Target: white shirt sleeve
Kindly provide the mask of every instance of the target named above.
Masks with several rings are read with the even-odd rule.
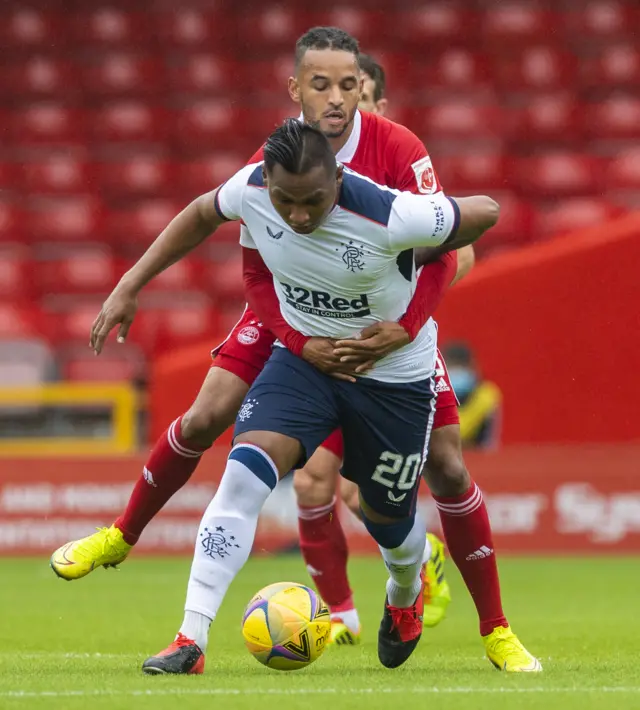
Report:
[[[240,238],[239,242],[242,247],[253,249],[258,249],[246,225],[242,224],[240,230]]]
[[[258,164],[250,164],[241,169],[227,181],[221,185],[216,194],[215,201],[215,208],[219,215],[224,219],[231,221],[242,219],[243,199],[249,178],[256,168]]]
[[[460,220],[459,209],[455,201],[448,197],[442,192],[431,195],[420,195],[407,192],[402,192],[394,201],[388,223],[388,235],[391,249],[400,251],[418,246],[438,246],[442,244],[457,231],[458,225]]]

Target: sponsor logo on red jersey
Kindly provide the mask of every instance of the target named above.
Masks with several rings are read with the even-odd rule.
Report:
[[[419,192],[425,194],[432,194],[436,192],[438,188],[435,172],[433,168],[431,158],[428,155],[412,164],[412,168],[416,177],[417,184]]]

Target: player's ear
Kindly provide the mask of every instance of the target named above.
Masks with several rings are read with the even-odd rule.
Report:
[[[388,105],[388,99],[384,98],[382,98],[376,102],[377,112],[380,115],[385,115]]]
[[[338,164],[336,170],[336,182],[338,187],[340,187],[342,183],[343,177],[344,169],[342,164]]]
[[[298,81],[295,77],[289,77],[288,82],[288,91],[291,99],[296,103],[300,104],[300,89]]]
[[[262,169],[262,174],[264,185],[268,187],[268,179],[266,167],[264,163],[263,162]]]

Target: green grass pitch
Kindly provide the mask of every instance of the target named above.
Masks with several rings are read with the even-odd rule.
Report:
[[[261,667],[245,650],[238,627],[245,603],[260,588],[274,581],[309,581],[298,556],[252,559],[232,587],[212,631],[205,675],[198,677],[144,677],[139,668],[145,657],[165,647],[179,627],[190,560],[133,559],[119,570],[98,570],[87,578],[70,584],[56,579],[45,560],[0,560],[0,641],[0,709],[5,710],[73,710],[77,708],[149,710],[211,708],[226,710],[292,710],[329,707],[333,710],[427,707],[448,710],[564,709],[640,709],[640,615],[637,610],[640,567],[637,559],[501,559],[501,572],[505,603],[512,625],[528,648],[540,658],[546,671],[540,675],[507,676],[494,670],[484,658],[473,607],[453,565],[447,565],[454,596],[447,619],[436,629],[426,631],[416,652],[403,668],[391,671],[379,666],[376,653],[376,635],[383,602],[384,567],[378,558],[354,559],[351,563],[352,582],[364,626],[363,645],[352,648],[330,648],[317,663],[302,671],[286,674]]]

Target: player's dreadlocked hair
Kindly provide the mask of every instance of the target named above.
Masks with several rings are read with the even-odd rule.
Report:
[[[293,118],[289,118],[270,135],[264,146],[264,161],[267,171],[271,172],[275,164],[281,165],[287,172],[298,175],[304,174],[318,165],[322,165],[329,171],[336,171],[336,161],[335,156],[327,139],[322,132]]]
[[[373,59],[370,55],[364,54],[360,54],[359,63],[361,71],[367,74],[374,81],[374,92],[373,97],[375,102],[379,101],[385,96],[386,83],[386,79],[384,70],[380,64]]]
[[[298,68],[303,57],[308,50],[321,50],[328,49],[340,51],[345,51],[354,54],[358,61],[360,54],[358,41],[348,33],[336,27],[324,26],[313,27],[309,30],[297,40],[295,52],[295,67]]]

